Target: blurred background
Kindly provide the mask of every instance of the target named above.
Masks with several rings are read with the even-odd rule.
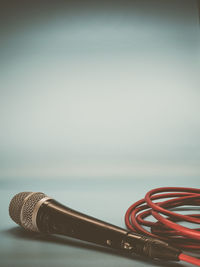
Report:
[[[0,179],[40,177],[45,178],[91,177],[142,176],[161,175],[165,173],[187,175],[199,175],[200,145],[199,133],[200,135],[199,44],[198,1],[143,1],[68,1],[58,2],[53,1],[21,2],[9,2],[1,3],[0,59],[0,78],[1,82],[0,97]]]
[[[0,206],[1,215],[1,241],[3,245],[0,253],[2,266],[49,266],[65,266],[64,262],[66,251],[70,252],[68,259],[72,266],[102,266],[102,255],[106,266],[121,259],[121,266],[130,266],[129,260],[93,251],[87,261],[82,255],[90,251],[68,245],[68,250],[60,244],[42,244],[28,238],[15,228],[8,215],[8,205],[12,196],[21,191],[42,191],[79,210],[124,227],[123,215],[130,204],[144,196],[145,192],[154,187],[165,186],[182,186],[199,187],[200,165],[200,92],[199,86],[200,52],[199,17],[199,0],[168,0],[80,1],[48,1],[0,1],[0,8],[0,184],[1,200],[4,204]],[[109,204],[113,211],[106,209]],[[136,266],[145,266],[141,262]]]

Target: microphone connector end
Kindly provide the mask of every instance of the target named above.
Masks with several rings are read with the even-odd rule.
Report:
[[[154,260],[177,261],[180,261],[179,256],[182,252],[181,250],[174,247],[169,244],[168,243],[158,239],[140,235],[136,233],[132,232],[129,232],[126,237],[126,241],[125,239],[122,244],[122,249],[125,250],[131,254],[135,254],[143,256],[150,258]]]

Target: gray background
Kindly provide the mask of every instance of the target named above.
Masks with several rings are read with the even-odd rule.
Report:
[[[0,32],[0,192],[1,203],[0,250],[0,266],[80,266],[153,266],[157,264],[137,258],[133,260],[97,247],[69,239],[54,237],[44,237],[27,234],[13,223],[8,217],[8,205],[12,196],[21,191],[42,191],[73,208],[120,226],[124,227],[123,215],[131,203],[143,197],[149,189],[162,186],[182,186],[199,187],[200,161],[200,147],[199,134],[200,130],[199,51],[199,18],[197,1],[143,1],[73,1],[61,2],[41,1],[34,3],[1,1]],[[173,264],[158,263],[157,266],[173,266]]]

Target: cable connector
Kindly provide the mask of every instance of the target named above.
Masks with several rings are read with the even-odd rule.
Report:
[[[161,240],[154,238],[142,236],[138,234],[133,232],[128,232],[127,236],[122,245],[122,248],[132,254],[136,254],[150,258],[156,260],[154,259],[173,261],[180,261],[179,256],[182,252],[182,251],[176,248]]]

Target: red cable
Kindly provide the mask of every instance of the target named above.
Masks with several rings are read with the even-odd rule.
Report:
[[[186,262],[190,263],[197,266],[200,266],[200,260],[195,258],[188,255],[183,254],[182,252],[179,256],[179,259]]]
[[[200,228],[196,228],[192,229],[178,224],[178,222],[186,222],[200,225],[200,214],[190,214],[184,215],[173,211],[170,209],[186,206],[188,211],[188,206],[200,206],[200,189],[193,188],[173,187],[163,187],[161,188],[153,189],[146,194],[145,198],[138,201],[129,207],[125,216],[126,227],[132,231],[163,240],[180,249],[200,249]],[[180,260],[186,261],[200,266],[200,260],[182,253],[178,256]],[[157,220],[154,222],[144,219],[152,215]],[[156,202],[152,201],[160,199],[165,199],[164,201]],[[144,229],[150,226],[151,230]]]

